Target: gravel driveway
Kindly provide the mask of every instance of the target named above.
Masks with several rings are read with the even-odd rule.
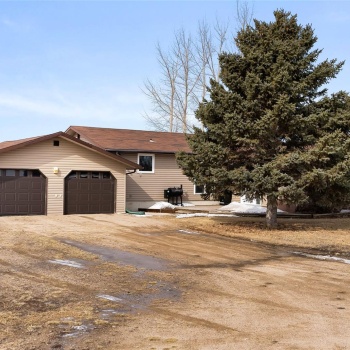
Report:
[[[0,349],[22,350],[61,349],[73,350],[94,349],[219,349],[350,349],[349,310],[350,265],[337,261],[323,261],[295,254],[292,249],[214,235],[182,228],[181,220],[175,221],[164,215],[145,217],[125,215],[78,215],[76,216],[4,217],[0,218]]]

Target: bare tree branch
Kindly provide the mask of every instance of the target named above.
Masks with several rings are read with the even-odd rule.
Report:
[[[222,22],[217,19],[212,28],[206,20],[198,21],[197,31],[194,37],[182,28],[175,32],[173,42],[168,51],[163,50],[159,43],[156,46],[157,59],[160,67],[160,78],[158,82],[153,82],[147,79],[142,90],[152,103],[152,113],[144,113],[144,117],[151,128],[159,131],[182,132],[191,132],[194,118],[194,112],[207,95],[207,88],[210,78],[220,82],[220,71],[217,57],[226,50],[232,50],[233,40],[233,34],[230,21]],[[249,25],[252,19],[253,12],[250,7],[248,1],[236,0],[236,22],[240,29]]]

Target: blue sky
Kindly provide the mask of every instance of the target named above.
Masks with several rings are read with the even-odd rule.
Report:
[[[0,1],[0,142],[63,131],[70,125],[79,125],[135,129],[147,129],[142,113],[150,110],[149,102],[141,90],[144,80],[156,78],[159,73],[155,50],[156,42],[165,47],[172,41],[174,32],[182,26],[190,32],[194,32],[199,20],[206,19],[210,24],[216,17],[220,20],[235,19],[235,1],[30,1]],[[319,40],[315,47],[324,49],[321,59],[334,58],[347,61],[341,73],[327,86],[330,92],[341,90],[350,91],[350,1],[266,1],[254,0],[254,18],[268,21],[272,20],[274,9],[282,8],[298,15],[299,22],[303,24],[311,23]]]

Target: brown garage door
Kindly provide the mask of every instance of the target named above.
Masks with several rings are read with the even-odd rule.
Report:
[[[27,169],[23,170],[7,169],[0,169],[0,215],[44,215],[46,212],[46,179],[39,170],[31,170]]]
[[[115,180],[110,172],[82,171],[73,171],[65,178],[65,214],[88,214],[111,213],[115,213]]]

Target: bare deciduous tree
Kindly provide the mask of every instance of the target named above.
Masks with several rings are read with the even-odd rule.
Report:
[[[186,133],[191,132],[194,113],[200,103],[206,96],[210,78],[219,81],[220,77],[220,70],[217,57],[225,50],[232,50],[233,42],[233,31],[228,20],[224,23],[217,20],[212,27],[204,20],[199,22],[195,36],[188,33],[182,28],[175,32],[173,43],[168,50],[164,50],[158,42],[156,48],[157,58],[160,66],[161,76],[159,80],[155,82],[147,79],[144,85],[143,91],[152,103],[152,112],[143,114],[150,128],[159,131],[182,132]],[[236,21],[240,28],[244,28],[251,22],[252,12],[247,2],[236,0]]]

